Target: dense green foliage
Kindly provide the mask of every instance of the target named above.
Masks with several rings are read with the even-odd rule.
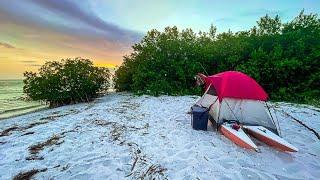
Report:
[[[316,14],[309,14],[307,15],[302,12],[289,23],[282,23],[279,16],[271,17],[267,15],[261,18],[254,27],[247,31],[234,32],[230,31],[218,34],[216,32],[216,27],[212,26],[209,32],[204,32],[194,33],[191,29],[187,29],[180,31],[175,27],[166,27],[163,33],[156,30],[149,31],[141,42],[133,46],[133,52],[129,55],[124,57],[124,62],[117,70],[115,75],[115,88],[120,91],[129,91],[138,92],[156,95],[161,94],[168,94],[175,95],[199,93],[199,89],[194,88],[194,81],[193,77],[199,72],[211,74],[229,70],[236,70],[246,73],[258,81],[268,93],[273,100],[284,100],[304,102],[315,101],[320,98],[320,20]]]
[[[24,92],[33,100],[41,100],[45,101],[49,103],[51,107],[67,104],[75,103],[80,102],[86,102],[96,97],[98,92],[106,89],[109,85],[109,78],[110,74],[108,69],[100,67],[94,67],[92,62],[87,59],[76,58],[74,59],[68,59],[60,61],[53,61],[47,62],[40,68],[38,73],[28,72],[23,73],[25,77],[24,82]]]

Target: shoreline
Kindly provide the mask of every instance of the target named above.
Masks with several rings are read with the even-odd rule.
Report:
[[[20,107],[16,108],[2,111],[0,114],[0,115],[12,112],[16,112],[25,110],[30,109],[31,109],[42,106],[44,105],[35,105],[31,106],[27,106],[23,107],[18,108]]]
[[[24,115],[32,113],[37,112],[48,109],[48,106],[44,105],[39,105],[41,106],[34,106],[22,108],[19,108],[6,111],[0,114],[0,121],[6,120],[12,118]]]

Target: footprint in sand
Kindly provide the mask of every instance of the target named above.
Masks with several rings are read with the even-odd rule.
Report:
[[[175,155],[176,154],[176,150],[172,148],[167,148],[169,149],[165,149],[165,153],[167,154],[167,157],[170,157]]]
[[[262,179],[259,175],[258,173],[251,169],[241,169],[240,172],[243,178],[246,179],[251,179],[255,180]]]
[[[87,173],[80,173],[82,174],[78,174],[76,175],[71,177],[70,179],[73,180],[84,180],[91,179],[91,175]]]
[[[178,153],[176,156],[183,160],[190,159],[188,158],[193,157],[191,156],[195,154],[196,153],[192,150],[187,150],[189,151],[183,151]]]

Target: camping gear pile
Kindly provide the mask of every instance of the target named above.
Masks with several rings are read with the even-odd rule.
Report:
[[[198,74],[196,77],[198,85],[204,86],[205,92],[192,109],[192,124],[194,129],[206,130],[203,125],[205,117],[199,117],[199,110],[200,107],[206,110],[201,110],[201,112],[208,112],[209,118],[221,133],[236,144],[242,147],[258,151],[258,148],[248,135],[248,134],[263,142],[280,150],[294,152],[298,151],[298,149],[280,137],[279,124],[272,115],[267,103],[268,95],[256,81],[247,75],[243,73],[235,71],[228,71],[210,76],[206,76],[202,74]],[[202,121],[202,127],[193,126],[199,122],[195,121]]]

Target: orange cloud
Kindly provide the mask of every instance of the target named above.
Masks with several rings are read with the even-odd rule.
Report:
[[[95,65],[112,68],[122,63],[122,56],[130,52],[130,46],[140,37],[139,33],[124,29],[103,21],[93,14],[88,13],[86,9],[83,9],[72,1],[66,1],[67,4],[62,3],[63,0],[58,2],[45,2],[35,0],[27,2],[25,1],[0,2],[0,35],[1,39],[0,46],[0,79],[13,78],[22,78],[23,71],[36,71],[45,61],[58,60],[69,58],[81,57],[89,59],[93,61]]]

